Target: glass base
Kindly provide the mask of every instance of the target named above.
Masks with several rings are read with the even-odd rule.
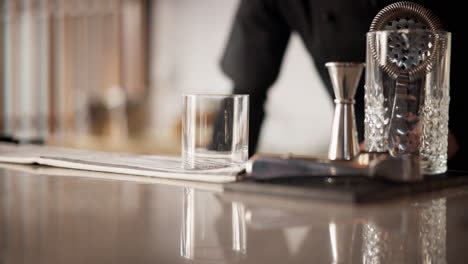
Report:
[[[182,152],[182,162],[183,168],[188,169],[198,169],[202,170],[211,169],[216,169],[230,167],[243,167],[248,158],[248,151],[227,152],[211,151],[204,149],[198,149],[194,152]]]

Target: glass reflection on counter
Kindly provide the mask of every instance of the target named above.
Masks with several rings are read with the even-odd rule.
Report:
[[[247,234],[246,225],[245,208],[243,204],[237,202],[233,202],[232,205],[232,250],[242,254],[246,254],[247,248]]]
[[[421,247],[421,263],[447,263],[446,249],[447,237],[446,216],[447,218],[446,197],[441,199],[434,200],[420,204],[421,210],[420,215],[419,232]]]
[[[398,218],[389,225],[388,219],[382,219],[379,221],[374,218],[363,225],[363,232],[362,263],[447,263],[446,256],[446,199],[443,198],[434,200],[412,204],[408,211],[404,209],[396,212]],[[414,252],[417,254],[410,254]]]
[[[390,249],[389,234],[383,231],[377,226],[373,223],[366,223],[363,227],[362,236],[363,240],[362,257],[362,263],[373,263],[377,264],[382,263],[389,263],[388,260],[389,251]]]
[[[180,251],[181,256],[187,259],[204,263],[224,263],[227,255],[242,255],[247,253],[247,233],[245,219],[245,210],[244,205],[236,202],[224,204],[217,200],[213,193],[198,191],[192,188],[184,188],[183,206]],[[225,252],[226,245],[224,245],[219,233],[226,230],[217,230],[217,221],[224,220],[223,216],[226,212],[225,208],[230,205],[231,209],[231,230],[231,246],[232,252]]]

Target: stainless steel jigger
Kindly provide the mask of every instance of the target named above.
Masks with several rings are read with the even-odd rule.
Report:
[[[354,109],[354,97],[365,63],[331,62],[325,64],[328,69],[332,83],[336,99],[335,100],[335,110],[328,155],[329,160],[351,160],[359,153],[358,142]]]

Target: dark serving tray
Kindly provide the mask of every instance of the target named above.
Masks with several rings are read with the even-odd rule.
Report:
[[[414,183],[396,183],[383,181],[362,177],[307,177],[287,178],[263,181],[248,179],[238,182],[226,184],[224,190],[230,192],[244,192],[268,195],[283,196],[294,198],[305,198],[325,200],[347,202],[363,203],[389,199],[397,198],[407,195],[438,190],[449,187],[453,187],[468,184],[468,171],[450,171],[445,174],[430,176],[426,176],[425,181]]]

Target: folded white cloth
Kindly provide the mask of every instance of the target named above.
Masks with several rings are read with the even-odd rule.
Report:
[[[30,145],[20,145],[4,143],[0,143],[0,162],[20,164],[34,164],[64,168],[93,171],[114,173],[154,177],[172,179],[196,181],[221,183],[232,182],[238,179],[238,174],[244,169],[239,167],[231,167],[201,170],[187,170],[182,167],[180,158],[149,155],[138,155],[122,153],[99,152],[83,150]]]

